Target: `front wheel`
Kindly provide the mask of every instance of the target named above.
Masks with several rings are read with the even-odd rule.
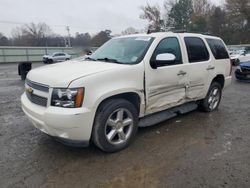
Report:
[[[53,64],[53,59],[48,59],[47,63],[48,61],[48,64]]]
[[[103,103],[98,109],[96,116],[92,134],[92,139],[96,146],[102,150],[106,152],[116,152],[126,148],[133,140],[135,136],[137,131],[138,119],[138,112],[134,105],[128,101],[123,99],[112,99]]]
[[[199,106],[201,110],[207,112],[211,112],[217,109],[218,109],[221,100],[222,92],[222,88],[220,84],[216,82],[213,82],[210,87],[208,92],[206,98],[201,101]]]

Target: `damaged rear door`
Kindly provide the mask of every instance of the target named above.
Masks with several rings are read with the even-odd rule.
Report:
[[[185,36],[184,40],[186,47],[188,59],[188,64],[187,73],[189,82],[188,82],[186,90],[186,99],[187,101],[191,101],[199,99],[205,97],[208,88],[207,88],[210,84],[214,74],[215,68],[207,47],[203,39],[199,37],[189,36]]]
[[[153,53],[152,58],[151,56],[150,62],[146,62],[147,65],[151,64],[151,67],[146,68],[145,71],[146,77],[145,75],[146,98],[146,113],[148,114],[164,110],[177,105],[185,103],[185,91],[187,83],[187,74],[186,65],[183,64],[181,48],[177,37],[167,37],[160,42]],[[154,62],[159,54],[167,54],[173,54],[175,57],[175,61],[168,64],[164,64],[164,66],[152,67],[152,60]]]

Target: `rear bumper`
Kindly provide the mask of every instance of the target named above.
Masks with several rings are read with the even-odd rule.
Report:
[[[25,93],[21,97],[22,108],[24,112],[35,127],[41,131],[49,135],[58,139],[67,145],[80,145],[84,146],[88,145],[91,135],[93,122],[94,118],[94,114],[90,110],[86,108],[72,109],[66,109],[54,107],[43,107],[30,102]]]

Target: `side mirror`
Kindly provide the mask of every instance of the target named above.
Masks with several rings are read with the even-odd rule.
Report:
[[[162,62],[161,61],[167,62],[171,62],[175,61],[176,58],[174,54],[168,53],[163,53],[165,54],[160,54],[156,56],[156,61]]]
[[[168,53],[163,53],[165,54],[161,54],[157,55],[155,60],[151,60],[151,62],[150,63],[152,68],[157,69],[157,67],[160,67],[170,65],[175,63],[176,57],[174,54]]]

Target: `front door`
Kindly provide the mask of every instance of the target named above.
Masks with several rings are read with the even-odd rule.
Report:
[[[183,103],[185,102],[185,93],[187,82],[187,69],[186,71],[187,66],[183,63],[182,59],[182,55],[180,46],[179,41],[176,37],[169,37],[162,40],[156,48],[150,60],[156,60],[157,55],[166,53],[170,53],[176,56],[176,59],[174,63],[167,64],[156,69],[149,67],[145,69],[145,74],[146,74],[145,78],[146,96],[146,114],[148,114],[164,110]],[[148,66],[151,62],[146,62]]]

